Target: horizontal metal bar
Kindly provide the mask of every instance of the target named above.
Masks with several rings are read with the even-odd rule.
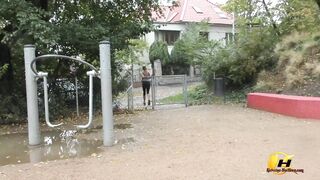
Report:
[[[35,68],[34,64],[38,61],[47,59],[52,58],[59,58],[71,60],[76,61],[80,63],[88,65],[92,70],[94,70],[96,74],[99,74],[99,70],[96,68],[91,64],[85,61],[80,59],[67,56],[63,55],[53,54],[49,54],[45,55],[39,56],[32,60],[30,65],[31,69],[36,76],[38,76],[38,72]]]

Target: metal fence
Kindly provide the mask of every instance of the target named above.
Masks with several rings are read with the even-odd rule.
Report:
[[[182,105],[187,106],[188,102],[188,96],[187,92],[188,86],[187,75],[164,75],[162,76],[153,76],[152,79],[150,92],[151,104],[150,108],[154,109],[161,106],[168,105]],[[135,82],[132,84],[130,82],[126,92],[119,97],[121,102],[123,108],[124,107],[131,111],[146,108],[148,107],[143,105],[143,93],[141,85],[141,82]]]
[[[154,76],[152,79],[152,101],[153,109],[157,106],[175,104],[175,105],[182,104],[186,106],[184,107],[187,107],[188,101],[187,86],[188,87],[187,79],[187,75],[164,75],[162,76]]]

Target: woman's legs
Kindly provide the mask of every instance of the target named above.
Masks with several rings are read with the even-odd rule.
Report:
[[[145,101],[146,99],[145,95],[146,97],[146,86],[145,82],[142,82],[143,96],[143,105],[146,105]]]
[[[148,105],[150,105],[150,92],[149,94],[150,90],[150,87],[151,83],[147,81],[143,81],[142,83],[143,93],[143,104],[146,105],[146,96],[147,94]]]
[[[149,94],[150,88],[150,83],[149,81],[146,85],[147,96],[148,100],[148,105],[150,105],[150,92]]]

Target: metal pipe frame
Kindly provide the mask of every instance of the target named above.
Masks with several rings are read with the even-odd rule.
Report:
[[[84,129],[90,127],[91,124],[93,120],[93,77],[97,75],[96,74],[94,70],[90,71],[88,71],[87,74],[89,77],[89,119],[87,124],[83,125],[75,125],[76,127],[80,129]]]
[[[35,45],[25,45],[24,48],[25,70],[26,78],[26,83],[28,119],[28,129],[29,145],[37,145],[41,144],[40,137],[39,116],[37,94],[37,77],[43,78],[44,89],[45,109],[45,116],[47,124],[51,127],[56,127],[62,124],[61,123],[56,125],[50,123],[49,118],[48,93],[47,80],[48,73],[44,72],[38,72],[35,65],[37,61],[46,59],[51,58],[60,58],[72,60],[88,65],[92,70],[86,73],[89,75],[89,122],[85,125],[77,125],[78,128],[85,128],[89,127],[92,122],[93,116],[93,77],[96,76],[100,77],[101,81],[102,105],[103,127],[103,141],[104,146],[112,146],[114,142],[113,127],[112,91],[111,65],[110,46],[109,41],[101,41],[99,46],[100,58],[100,73],[94,66],[83,60],[62,55],[51,54],[35,57]]]
[[[57,127],[62,125],[63,123],[56,124],[52,124],[49,119],[49,113],[48,98],[48,94],[47,79],[48,73],[46,72],[39,72],[38,75],[39,78],[43,78],[43,82],[44,96],[45,112],[45,120],[47,125],[52,128]]]
[[[102,105],[103,127],[103,142],[104,146],[112,146],[114,142],[113,122],[113,118],[112,97],[112,86],[111,69],[110,42],[108,41],[101,41],[99,45],[100,59],[100,71],[101,85],[102,101]]]
[[[31,146],[38,145],[41,143],[40,136],[39,115],[38,107],[37,84],[36,78],[34,74],[32,72],[30,68],[30,64],[33,68],[34,65],[31,65],[32,60],[35,58],[35,46],[33,45],[25,45],[24,48],[24,57],[25,71],[26,87],[27,105],[27,109],[28,131],[28,135],[29,145]]]
[[[42,60],[46,60],[50,58],[58,58],[71,60],[76,61],[80,63],[85,64],[90,67],[90,68],[96,72],[96,74],[100,74],[99,73],[98,69],[94,67],[94,66],[89,63],[85,61],[80,59],[67,56],[63,55],[53,54],[46,54],[48,55],[44,55],[36,57],[31,61],[30,66],[31,69],[34,74],[34,75],[38,76],[38,73],[35,67],[35,63],[38,61]]]

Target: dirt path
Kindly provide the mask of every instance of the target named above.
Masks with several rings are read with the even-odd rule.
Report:
[[[104,148],[102,152],[91,157],[34,164],[9,165],[0,167],[0,179],[106,179],[197,179],[232,180],[236,179],[243,180],[271,179],[310,180],[318,180],[320,176],[319,162],[320,158],[320,121],[310,120],[302,120],[230,105],[214,105],[210,106],[198,106],[186,108],[141,112],[134,115],[117,117],[116,123],[132,123],[133,128],[116,131],[116,136],[121,142],[110,148]],[[295,155],[292,161],[292,168],[304,168],[305,174],[298,174],[288,173],[279,177],[273,174],[266,173],[267,160],[270,153],[280,151]],[[101,136],[100,132],[89,134],[87,138],[96,138]]]

